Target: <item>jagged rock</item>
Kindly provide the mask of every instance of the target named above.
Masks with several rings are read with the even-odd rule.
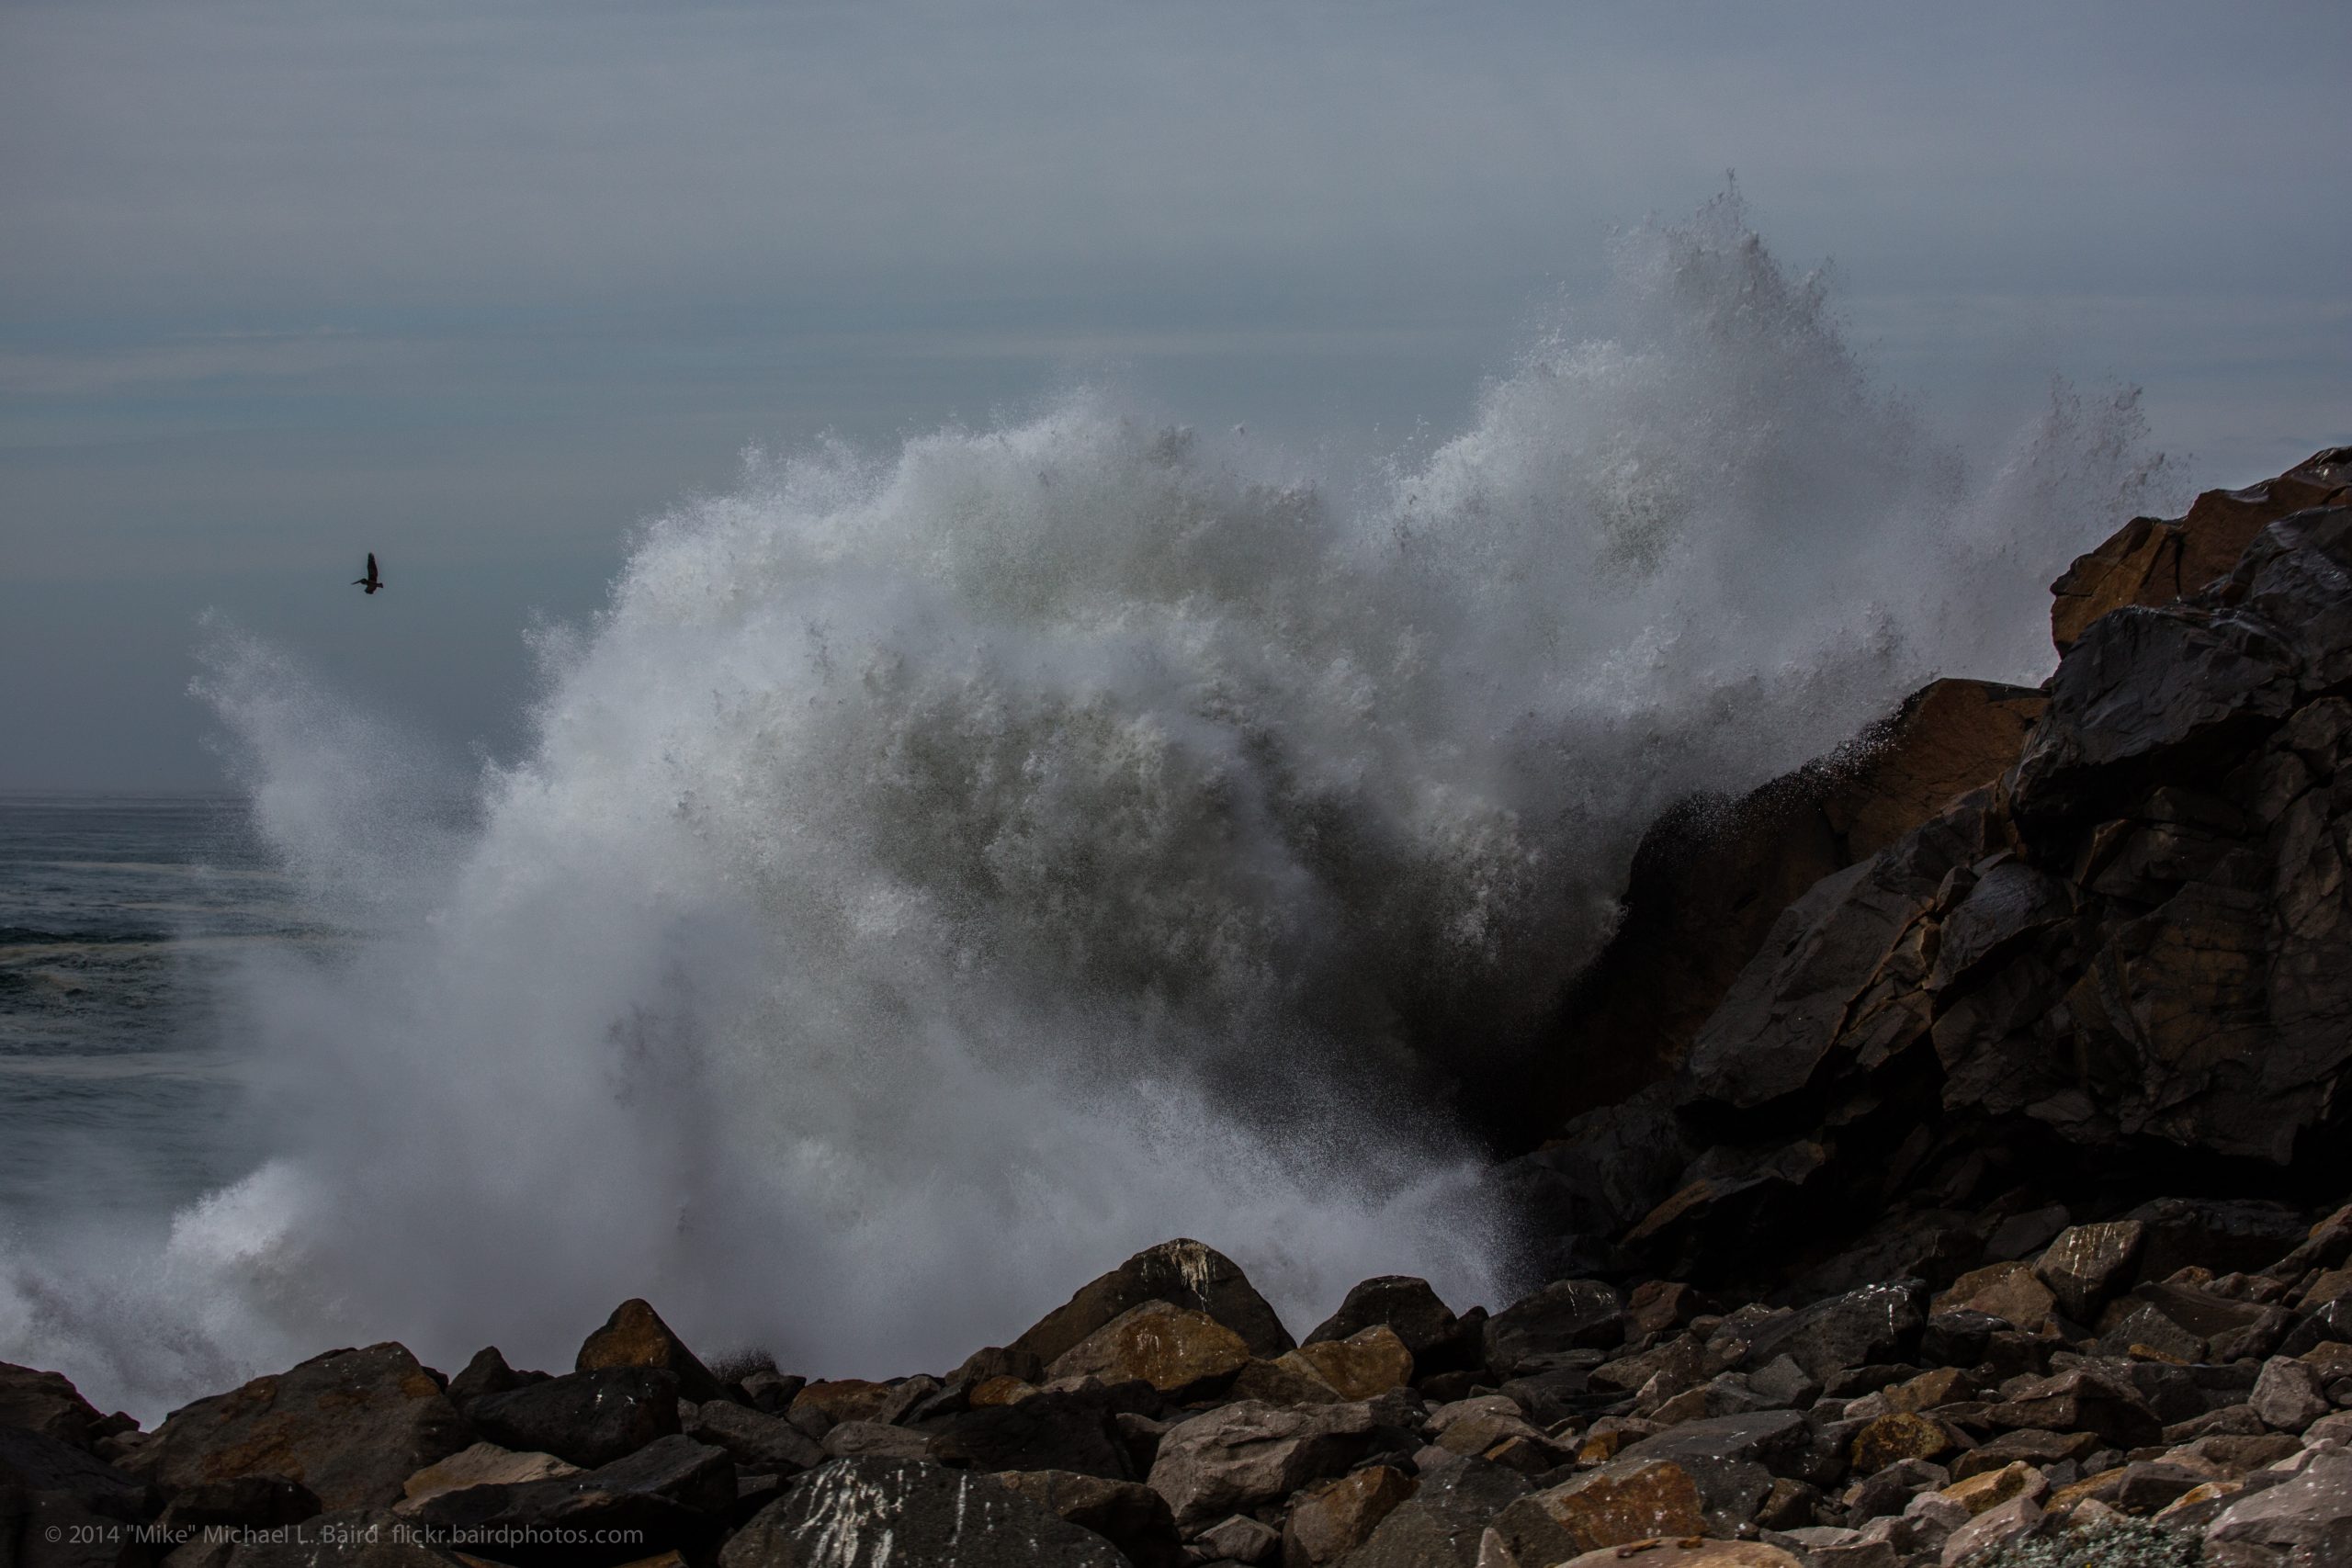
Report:
[[[282,1373],[254,1379],[232,1393],[200,1399],[175,1412],[125,1466],[169,1490],[254,1474],[281,1477],[306,1484],[328,1510],[387,1506],[400,1498],[408,1475],[471,1444],[476,1435],[405,1348],[388,1342],[366,1348],[328,1351]]]
[[[2276,479],[2235,491],[2216,491],[2201,493],[2179,520],[2136,517],[2094,550],[2075,559],[2052,585],[2052,639],[2061,654],[2067,652],[2094,620],[2124,605],[2160,606],[2187,596],[2229,572],[2246,547],[2268,524],[2295,513],[2345,500],[2346,482],[2352,482],[2352,448],[2324,451]]]
[[[1962,1481],[2018,1462],[2041,1469],[2086,1461],[2106,1445],[2106,1439],[2095,1432],[2058,1432],[2030,1428],[2004,1431],[1978,1447],[1958,1456],[1951,1468],[1954,1481]]]
[[[1068,1522],[1106,1538],[1136,1568],[1176,1568],[1182,1558],[1180,1540],[1167,1501],[1150,1487],[1069,1471],[1000,1472],[994,1479]]]
[[[445,1494],[481,1485],[513,1484],[561,1478],[580,1472],[580,1468],[548,1454],[512,1450],[489,1443],[479,1443],[414,1472],[403,1483],[403,1501],[395,1506],[395,1512],[411,1512],[426,1501]]]
[[[1806,1568],[1804,1561],[1776,1546],[1759,1541],[1660,1538],[1581,1553],[1558,1568],[1618,1568],[1630,1558],[1636,1562],[1648,1562],[1662,1556],[1676,1568]],[[1844,1564],[1845,1559],[1824,1558],[1815,1553],[1816,1562]]]
[[[1816,1303],[1763,1326],[1750,1342],[1742,1364],[1758,1367],[1784,1354],[1818,1381],[1826,1382],[1839,1369],[1906,1359],[1917,1346],[1925,1323],[1920,1299],[1924,1292],[1916,1280],[1874,1285]]]
[[[14,1427],[36,1431],[79,1448],[89,1449],[103,1418],[63,1374],[0,1362],[0,1427]]]
[[[2162,1438],[2163,1427],[2146,1403],[2129,1386],[2086,1371],[2075,1370],[2036,1380],[1983,1413],[1984,1423],[1998,1428],[2093,1433],[2125,1450],[2152,1445]]]
[[[1523,1502],[1531,1487],[1524,1475],[1473,1458],[1424,1477],[1412,1496],[1388,1513],[1361,1547],[1339,1560],[1342,1568],[1493,1568],[1498,1562],[1553,1564],[1572,1551],[1571,1539],[1542,1508]]]
[[[1281,1499],[1307,1483],[1344,1472],[1372,1449],[1378,1425],[1371,1407],[1363,1403],[1278,1408],[1250,1401],[1219,1407],[1174,1426],[1161,1440],[1148,1479],[1151,1487],[1168,1498],[1180,1531],[1193,1531],[1227,1515]]]
[[[1942,1423],[1915,1413],[1894,1413],[1874,1418],[1850,1439],[1848,1452],[1852,1468],[1866,1474],[1879,1472],[1903,1460],[1936,1461],[1961,1447]]]
[[[1630,873],[1623,919],[1608,948],[1583,974],[1562,1007],[1563,1026],[1551,1052],[1562,1067],[1557,1100],[1564,1116],[1618,1100],[1675,1070],[1742,968],[1763,947],[1777,915],[1823,877],[1869,857],[1970,789],[1989,784],[2012,764],[2044,701],[2038,693],[1976,681],[1946,680],[1924,687],[1837,755],[1770,782],[1738,801],[1698,798],[1670,812],[1645,833]]]
[[[1364,1280],[1350,1290],[1338,1311],[1304,1338],[1301,1348],[1351,1337],[1373,1326],[1385,1326],[1393,1331],[1412,1357],[1417,1376],[1450,1370],[1466,1370],[1476,1365],[1483,1344],[1475,1327],[1466,1333],[1463,1320],[1448,1308],[1425,1280],[1410,1276],[1385,1276]]]
[[[1069,1471],[1121,1482],[1136,1479],[1136,1471],[1118,1435],[1116,1421],[1121,1411],[1134,1403],[1124,1390],[1043,1391],[1015,1404],[977,1408],[943,1419],[930,1437],[930,1457],[936,1462],[983,1471]],[[1146,1385],[1128,1385],[1148,1393]]]
[[[2306,1235],[2304,1218],[2290,1207],[2270,1201],[2163,1198],[2145,1202],[2126,1217],[2142,1224],[2146,1235],[2141,1265],[2142,1279],[2160,1283],[2185,1268],[2200,1267],[2217,1274],[2259,1268]]]
[[[826,1456],[821,1447],[783,1418],[721,1400],[706,1402],[697,1407],[694,1420],[684,1425],[684,1433],[697,1441],[725,1450],[742,1471],[789,1478],[822,1463]]]
[[[2223,1510],[2206,1532],[2211,1544],[2267,1547],[2280,1553],[2301,1552],[2295,1562],[2323,1564],[2352,1562],[2352,1457],[2325,1454],[2316,1456],[2293,1478],[2241,1498]]]
[[[671,1372],[677,1380],[680,1398],[698,1403],[721,1397],[717,1380],[645,1300],[633,1298],[616,1308],[604,1326],[590,1336],[578,1351],[574,1370],[581,1372],[623,1367],[654,1368]]]
[[[623,1562],[668,1547],[701,1548],[715,1540],[737,1498],[736,1468],[724,1451],[674,1434],[657,1439],[627,1457],[580,1473],[538,1481],[480,1485],[436,1495],[415,1510],[419,1522],[433,1531],[467,1532],[516,1562]],[[531,1539],[557,1532],[573,1532],[574,1539],[560,1541]],[[499,1532],[521,1532],[524,1539],[511,1541]]]
[[[1240,1337],[1252,1354],[1271,1359],[1295,1347],[1278,1316],[1229,1258],[1195,1240],[1177,1239],[1149,1248],[1081,1288],[1073,1297],[1019,1337],[1009,1348],[1050,1362],[1123,1314],[1151,1300],[1207,1314]]]
[[[1297,1359],[1297,1352],[1292,1352],[1276,1361],[1252,1359],[1225,1389],[1221,1397],[1228,1401],[1253,1400],[1278,1405],[1345,1402],[1348,1398],[1312,1371],[1310,1363]]]
[[[616,1461],[657,1439],[681,1432],[676,1377],[663,1369],[616,1367],[560,1376],[474,1401],[468,1413],[481,1438],[507,1449],[548,1453],[589,1470]]]
[[[2276,1356],[2264,1364],[2261,1374],[2247,1403],[2267,1426],[2279,1432],[2299,1433],[2333,1409],[2333,1404],[2316,1371],[2300,1360]]]
[[[1972,1556],[2026,1535],[2041,1523],[2044,1509],[2030,1495],[2018,1495],[1964,1521],[1951,1532],[1941,1549],[1939,1561],[1945,1565],[1958,1564]]]
[[[2018,1261],[1999,1262],[1960,1275],[1951,1287],[1935,1298],[1931,1309],[1937,1313],[1961,1310],[1976,1311],[1996,1317],[2028,1333],[2039,1332],[2048,1322],[2057,1301],[2052,1292],[2038,1278],[2033,1268]]]
[[[1348,1400],[1366,1400],[1409,1382],[1417,1367],[1413,1354],[1393,1329],[1385,1325],[1374,1325],[1343,1339],[1317,1341],[1311,1339],[1282,1359],[1282,1364],[1299,1364]]]
[[[898,1399],[898,1392],[891,1384],[861,1379],[833,1379],[807,1382],[793,1399],[788,1415],[808,1411],[820,1412],[829,1425],[849,1420],[878,1420]]]
[[[1237,1514],[1200,1532],[1193,1540],[1194,1550],[1205,1559],[1250,1564],[1269,1562],[1280,1550],[1281,1535],[1259,1520]]]
[[[1285,1517],[1283,1542],[1283,1568],[1323,1568],[1361,1546],[1389,1514],[1414,1495],[1416,1479],[1393,1466],[1373,1465],[1305,1491],[1293,1503]]]
[[[954,1564],[956,1568],[1027,1568],[1043,1562],[1076,1568],[1120,1568],[1125,1561],[1105,1538],[1069,1522],[999,1481],[916,1461],[844,1459],[797,1478],[728,1541],[718,1558],[722,1568],[884,1568],[890,1564]]]
[[[1624,1322],[1622,1299],[1614,1288],[1600,1280],[1569,1280],[1554,1282],[1489,1318],[1485,1325],[1485,1356],[1487,1366],[1501,1376],[1514,1376],[1544,1368],[1561,1356],[1575,1349],[1612,1347],[1623,1341]]]
[[[2033,1264],[2034,1273],[2052,1292],[2059,1308],[2071,1320],[2086,1324],[2094,1322],[2108,1301],[2128,1284],[2131,1271],[2137,1263],[2146,1227],[2136,1220],[2073,1226],[2061,1233]]]
[[[1704,1506],[1697,1483],[1688,1472],[1671,1461],[1621,1460],[1530,1495],[1523,1505],[1540,1508],[1568,1535],[1577,1553],[1662,1535],[1696,1536],[1705,1529]]]
[[[549,1374],[534,1371],[518,1371],[508,1364],[499,1349],[493,1347],[480,1349],[458,1375],[451,1379],[445,1394],[462,1413],[476,1398],[506,1392],[536,1382],[548,1381]]]
[[[1141,1380],[1175,1400],[1192,1399],[1225,1387],[1251,1360],[1251,1351],[1241,1337],[1205,1313],[1180,1308],[1162,1301],[1149,1301],[1127,1310],[1049,1362],[1047,1372],[1052,1379],[1094,1376],[1110,1382]]]

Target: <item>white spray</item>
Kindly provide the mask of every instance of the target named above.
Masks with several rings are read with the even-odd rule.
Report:
[[[486,1343],[553,1365],[621,1298],[642,1293],[705,1348],[756,1343],[809,1372],[934,1371],[1001,1338],[1136,1247],[1190,1234],[1235,1255],[1302,1329],[1365,1274],[1420,1272],[1464,1306],[1503,1284],[1510,1242],[1476,1206],[1473,1162],[1429,1093],[1449,1054],[1507,1043],[1600,941],[1644,824],[1693,788],[1740,788],[1830,748],[1939,671],[2037,680],[2048,665],[2043,584],[2151,485],[2134,407],[2060,398],[2011,454],[1972,468],[1870,386],[1836,333],[1817,282],[1785,276],[1724,197],[1690,224],[1630,235],[1607,335],[1536,343],[1462,435],[1398,472],[1339,483],[1133,417],[1097,391],[1003,429],[941,431],[883,458],[838,445],[750,467],[735,494],[688,504],[648,528],[594,625],[555,646],[528,758],[481,780],[478,828],[454,837],[419,817],[388,746],[252,647],[228,642],[205,689],[250,751],[264,827],[371,936],[354,956],[254,974],[247,994],[287,1134],[281,1156],[180,1216],[161,1255],[116,1269],[100,1303],[60,1283],[63,1263],[20,1261],[0,1288],[0,1357],[63,1367],[113,1398],[160,1402],[333,1345],[395,1336],[447,1365]],[[351,867],[353,820],[389,824],[377,856]],[[1429,1019],[1487,1026],[1432,1041]]]

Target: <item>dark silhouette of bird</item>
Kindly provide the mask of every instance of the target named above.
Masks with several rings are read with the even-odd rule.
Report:
[[[362,586],[368,595],[371,596],[383,586],[376,558],[372,551],[367,556],[367,574],[361,580],[356,580],[352,585]]]

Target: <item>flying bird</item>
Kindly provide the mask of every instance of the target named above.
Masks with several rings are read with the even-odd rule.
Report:
[[[367,594],[371,596],[383,586],[376,558],[372,551],[367,556],[367,570],[365,576],[352,584],[363,587]]]

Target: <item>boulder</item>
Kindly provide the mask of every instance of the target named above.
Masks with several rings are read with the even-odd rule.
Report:
[[[403,1483],[403,1501],[395,1506],[395,1512],[411,1512],[426,1501],[445,1494],[481,1485],[515,1484],[561,1478],[579,1473],[581,1469],[549,1454],[510,1450],[489,1443],[479,1443],[413,1473]]]
[[[1280,1500],[1309,1482],[1344,1472],[1373,1448],[1378,1424],[1369,1404],[1352,1404],[1282,1407],[1244,1401],[1198,1415],[1172,1427],[1161,1440],[1148,1483],[1168,1499],[1180,1531],[1193,1531],[1230,1514]]]
[[[977,1408],[940,1419],[929,1435],[929,1457],[935,1462],[980,1471],[1065,1471],[1116,1481],[1136,1480],[1136,1470],[1118,1434],[1116,1416],[1133,1402],[1121,1397],[1121,1390],[1061,1390],[1040,1392],[1015,1404]]]
[[[1945,1540],[1939,1560],[1946,1568],[2026,1535],[2040,1524],[2043,1514],[2042,1506],[2030,1495],[2018,1495],[1960,1523]]]
[[[79,1448],[88,1449],[103,1418],[64,1375],[0,1362],[0,1427],[14,1427],[36,1431]]]
[[[1622,1459],[1529,1495],[1525,1503],[1540,1508],[1566,1533],[1578,1553],[1659,1536],[1700,1536],[1705,1529],[1704,1504],[1697,1482],[1681,1465],[1663,1460]]]
[[[482,1438],[512,1450],[547,1453],[589,1470],[616,1461],[657,1439],[681,1432],[676,1377],[663,1369],[617,1367],[568,1374],[476,1400],[469,1407],[469,1416]]]
[[[435,1382],[403,1347],[387,1342],[362,1349],[331,1350],[282,1373],[253,1380],[233,1392],[200,1399],[175,1412],[127,1461],[127,1468],[170,1491],[252,1474],[279,1477],[307,1485],[327,1510],[385,1507],[400,1499],[409,1475],[472,1444],[475,1435]]]
[[[2173,603],[2228,574],[2246,547],[2270,523],[2298,512],[2343,501],[2352,476],[2352,449],[2324,451],[2275,479],[2239,491],[2214,491],[2200,494],[2181,519],[2134,518],[2091,552],[2077,558],[2052,585],[2052,641],[2064,655],[2095,620],[2124,605],[2159,606]]]
[[[2032,1266],[2036,1276],[2052,1292],[2059,1310],[2075,1323],[2094,1324],[2106,1303],[2128,1285],[2145,1235],[2145,1226],[2136,1220],[2072,1226],[2060,1233]]]
[[[1414,1496],[1417,1483],[1413,1477],[1394,1466],[1372,1465],[1306,1491],[1293,1502],[1285,1517],[1283,1542],[1283,1568],[1324,1568],[1360,1547],[1390,1513]]]
[[[1252,1354],[1271,1359],[1295,1347],[1278,1316],[1229,1258],[1195,1240],[1177,1239],[1151,1247],[1081,1288],[1073,1297],[1019,1337],[1009,1348],[1049,1363],[1117,1317],[1144,1303],[1156,1301],[1210,1316],[1240,1337]]]
[[[2240,1497],[2222,1511],[2206,1531],[2207,1541],[2215,1546],[2237,1545],[2267,1548],[2281,1554],[2297,1553],[2295,1563],[2328,1564],[2352,1562],[2352,1457],[2321,1453],[2289,1480]]]
[[[421,1526],[459,1541],[473,1541],[515,1563],[626,1562],[668,1548],[699,1551],[714,1542],[737,1498],[736,1467],[725,1452],[677,1434],[659,1438],[627,1457],[592,1470],[543,1480],[479,1485],[433,1495],[414,1511]]]
[[[1046,1371],[1053,1380],[1093,1376],[1111,1383],[1142,1380],[1173,1400],[1189,1400],[1224,1388],[1251,1359],[1251,1350],[1242,1337],[1207,1314],[1154,1300],[1127,1310],[1052,1360]]]
[[[1554,1282],[1489,1318],[1484,1329],[1486,1364],[1505,1378],[1542,1369],[1567,1352],[1586,1348],[1612,1347],[1623,1341],[1624,1321],[1622,1299],[1614,1288],[1600,1280],[1569,1280]]]
[[[1493,1568],[1499,1562],[1551,1564],[1571,1554],[1571,1539],[1543,1509],[1523,1502],[1531,1487],[1524,1475],[1473,1458],[1423,1477],[1412,1496],[1388,1512],[1361,1546],[1339,1560],[1343,1568]]]
[[[1234,1515],[1199,1532],[1191,1544],[1194,1561],[1232,1562],[1252,1565],[1271,1562],[1280,1551],[1281,1534],[1261,1521],[1241,1515]]]
[[[1228,1384],[1221,1396],[1226,1401],[1255,1400],[1272,1404],[1290,1404],[1344,1402],[1348,1398],[1326,1382],[1295,1350],[1275,1361],[1254,1359]]]
[[[1939,1461],[1961,1446],[1939,1421],[1914,1413],[1894,1413],[1872,1419],[1849,1440],[1849,1464],[1857,1472],[1869,1475],[1904,1460]]]
[[[1415,1371],[1415,1356],[1393,1329],[1385,1325],[1374,1325],[1343,1339],[1309,1341],[1282,1359],[1283,1364],[1297,1364],[1350,1400],[1366,1400],[1410,1382]]]
[[[1629,1560],[1640,1564],[1661,1560],[1674,1568],[1806,1568],[1806,1561],[1768,1542],[1724,1540],[1691,1540],[1688,1538],[1658,1538],[1581,1553],[1559,1568],[1619,1568]],[[1814,1561],[1826,1568],[1847,1562],[1846,1558],[1815,1554]]]
[[[1997,1262],[1961,1275],[1947,1291],[1935,1297],[1931,1309],[1935,1314],[1962,1309],[1993,1315],[2028,1333],[2039,1333],[2049,1322],[2057,1297],[2037,1276],[2034,1269],[2018,1261]]]
[[[1044,1562],[1076,1568],[1122,1568],[1126,1561],[1105,1538],[1072,1523],[995,1479],[915,1461],[843,1459],[799,1477],[726,1542],[718,1558],[721,1568],[875,1568],[934,1563],[960,1568],[1028,1568]]]
[[[2278,1432],[2299,1433],[2333,1409],[2333,1403],[2316,1370],[2298,1359],[2276,1356],[2266,1362],[2247,1403],[2267,1426]]]
[[[1998,1429],[2093,1433],[2123,1450],[2150,1446],[2162,1438],[2163,1426],[2138,1393],[2128,1385],[2089,1371],[2077,1369],[2031,1382],[2013,1392],[2010,1398],[1986,1408],[1981,1419]]]
[[[699,1404],[692,1420],[684,1424],[684,1434],[699,1442],[727,1450],[741,1472],[789,1477],[820,1465],[827,1457],[820,1447],[784,1418],[721,1400]]]
[[[1136,1568],[1175,1568],[1182,1560],[1181,1544],[1167,1501],[1148,1486],[1066,1471],[1001,1472],[994,1479],[1066,1521],[1104,1537]]]
[[[795,1394],[788,1410],[794,1414],[808,1411],[820,1412],[829,1423],[854,1420],[878,1420],[897,1400],[897,1391],[892,1384],[860,1379],[835,1379],[808,1382]]]
[[[1750,1342],[1741,1364],[1758,1368],[1785,1354],[1816,1380],[1825,1382],[1840,1369],[1906,1360],[1918,1345],[1925,1322],[1920,1297],[1925,1293],[1916,1280],[1870,1286],[1819,1303],[1762,1326]]]
[[[1337,1312],[1306,1336],[1302,1346],[1348,1339],[1375,1325],[1391,1329],[1414,1359],[1417,1376],[1450,1370],[1467,1370],[1477,1364],[1481,1338],[1474,1326],[1465,1332],[1464,1322],[1447,1307],[1425,1280],[1408,1276],[1385,1276],[1364,1280],[1350,1290]]]
[[[479,1350],[458,1375],[451,1379],[446,1392],[447,1397],[462,1412],[476,1399],[490,1394],[508,1392],[531,1383],[548,1381],[549,1374],[537,1371],[519,1371],[510,1366],[497,1348],[492,1347]]]
[[[583,1372],[623,1367],[651,1368],[668,1371],[677,1379],[680,1398],[698,1403],[720,1397],[718,1381],[643,1299],[630,1299],[616,1308],[604,1325],[584,1341],[577,1355],[574,1371]]]

